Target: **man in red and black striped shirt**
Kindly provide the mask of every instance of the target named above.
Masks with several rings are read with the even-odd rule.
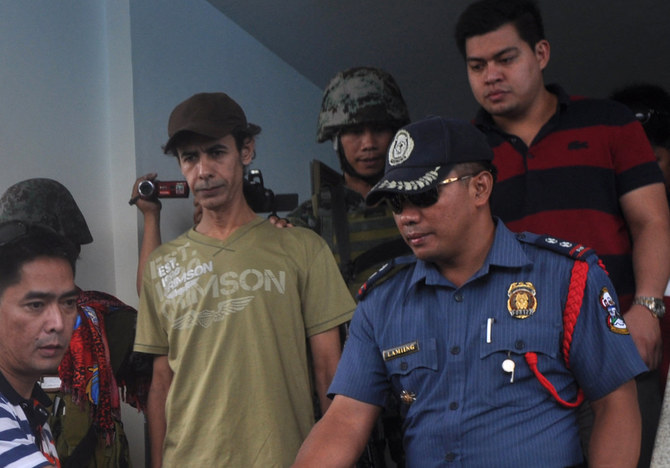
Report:
[[[626,322],[642,358],[650,369],[655,369],[660,362],[662,346],[659,322],[663,294],[670,272],[670,219],[662,176],[641,126],[624,106],[609,101],[569,97],[559,86],[544,86],[543,71],[550,59],[550,46],[544,35],[541,15],[534,1],[527,0],[483,0],[469,6],[459,19],[455,36],[466,63],[470,86],[481,108],[475,120],[476,125],[486,134],[495,154],[494,163],[499,170],[498,182],[492,197],[492,209],[512,230],[545,233],[593,247],[603,260],[619,295]],[[645,426],[651,431],[642,435],[652,446],[656,422],[652,421]],[[658,411],[652,408],[649,412],[657,421]],[[658,387],[658,383],[652,380],[647,385]]]

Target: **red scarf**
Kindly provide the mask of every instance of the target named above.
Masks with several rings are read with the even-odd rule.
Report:
[[[122,309],[128,309],[136,313],[134,309],[108,294],[96,291],[80,291],[78,302],[78,319],[67,351],[59,367],[59,376],[61,380],[61,391],[71,394],[73,402],[82,406],[88,401],[94,423],[99,434],[104,434],[107,445],[113,443],[115,432],[115,420],[120,420],[120,401],[119,390],[122,389],[124,400],[142,410],[144,406],[142,394],[147,395],[142,385],[132,389],[126,388],[126,381],[116,382],[111,366],[105,324],[105,316]]]

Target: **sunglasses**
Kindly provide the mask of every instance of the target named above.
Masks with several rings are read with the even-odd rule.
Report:
[[[639,121],[643,125],[647,123],[654,115],[669,117],[670,113],[664,111],[660,111],[653,109],[648,109],[643,111],[636,111],[634,114],[635,119]]]
[[[0,247],[1,247],[20,239],[33,231],[42,231],[57,234],[56,231],[48,226],[41,225],[37,226],[28,224],[22,221],[16,220],[11,220],[0,223]]]
[[[406,202],[418,207],[422,208],[431,206],[435,204],[439,198],[439,187],[459,181],[466,180],[477,175],[478,174],[470,174],[464,176],[447,178],[428,190],[417,194],[406,194],[394,193],[385,198],[387,200],[393,213],[399,214],[403,211],[403,207]]]

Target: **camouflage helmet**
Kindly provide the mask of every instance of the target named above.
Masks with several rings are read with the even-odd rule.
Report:
[[[20,220],[28,223],[48,226],[78,246],[91,243],[93,239],[83,215],[67,188],[55,180],[43,178],[35,178],[19,182],[8,188],[0,199],[0,222],[12,220]]]
[[[381,69],[368,67],[356,67],[338,73],[330,82],[324,91],[317,129],[317,141],[321,143],[334,137],[342,127],[366,123],[388,123],[393,127],[399,128],[409,122],[409,113],[399,88],[394,79],[390,74]]]

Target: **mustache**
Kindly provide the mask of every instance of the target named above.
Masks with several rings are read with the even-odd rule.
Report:
[[[198,191],[211,189],[216,188],[223,188],[227,187],[228,184],[224,181],[205,181],[197,183],[194,187],[192,191]]]
[[[40,348],[47,347],[52,347],[67,348],[68,343],[63,340],[57,338],[51,337],[47,337],[36,340],[36,347]]]

